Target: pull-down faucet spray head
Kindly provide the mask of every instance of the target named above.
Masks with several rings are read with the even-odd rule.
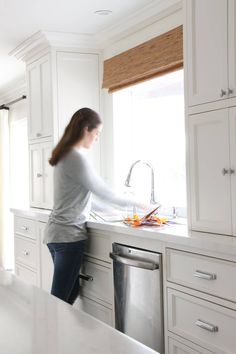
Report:
[[[125,181],[125,186],[130,187],[131,187],[130,182],[132,171],[135,165],[139,163],[142,163],[147,166],[151,169],[151,194],[150,203],[153,204],[157,204],[157,202],[155,200],[154,182],[154,170],[151,164],[145,161],[141,160],[136,160],[131,166],[128,173],[127,177]]]

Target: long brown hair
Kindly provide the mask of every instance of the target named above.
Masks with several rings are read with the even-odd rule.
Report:
[[[74,113],[69,123],[65,129],[64,133],[62,137],[54,149],[53,149],[51,158],[49,160],[50,165],[54,166],[71,150],[74,145],[80,141],[83,137],[85,128],[87,127],[88,131],[91,131],[99,126],[102,122],[100,117],[98,113],[93,110],[89,108],[82,108]]]

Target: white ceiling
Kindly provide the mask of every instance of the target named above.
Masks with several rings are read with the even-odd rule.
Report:
[[[10,82],[23,75],[24,69],[24,64],[16,59],[7,55],[16,47],[26,39],[39,30],[48,31],[76,33],[95,34],[105,31],[115,24],[124,22],[137,13],[138,15],[149,6],[158,3],[163,3],[167,0],[0,0],[0,91]],[[107,16],[94,15],[95,11],[105,9],[112,10],[112,14]]]

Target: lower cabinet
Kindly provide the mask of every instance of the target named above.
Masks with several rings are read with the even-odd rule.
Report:
[[[235,269],[236,263],[230,261],[184,251],[171,249],[167,249],[166,253],[167,299],[167,325],[169,334],[179,338],[180,343],[174,339],[168,338],[168,354],[195,354],[199,353],[206,354],[210,353],[221,354],[235,354],[236,342],[235,330],[236,324],[235,295],[231,274],[235,274]],[[181,343],[182,338],[182,342],[189,341],[189,348],[187,343]]]
[[[111,326],[113,325],[113,318],[112,309],[109,307],[103,305],[95,301],[90,299],[83,296],[80,296],[77,300],[75,304],[75,308],[81,309],[99,320]]]
[[[206,350],[207,349],[200,348],[194,349],[190,347],[193,344],[189,343],[190,346],[184,344],[177,340],[173,339],[170,336],[168,339],[168,354],[209,354],[213,353]]]
[[[33,285],[38,285],[38,279],[37,272],[35,271],[33,271],[21,265],[17,264],[15,266],[15,273],[19,278],[25,282],[29,283]]]
[[[81,309],[100,320],[110,325],[113,325],[113,293],[112,270],[111,264],[108,257],[110,246],[108,237],[98,234],[94,234],[91,236],[89,235],[85,257],[81,270],[81,286],[80,297],[76,300],[75,307]],[[53,262],[49,251],[47,245],[43,243],[44,235],[44,230],[47,223],[24,217],[15,215],[15,235],[14,239],[15,247],[15,273],[21,280],[37,286],[50,293],[52,284],[53,272]]]
[[[40,243],[40,278],[41,288],[46,291],[49,292],[51,291],[52,280],[53,276],[53,262],[48,248],[46,244],[43,243],[44,235],[45,223],[41,222],[38,222],[37,225],[38,232]]]

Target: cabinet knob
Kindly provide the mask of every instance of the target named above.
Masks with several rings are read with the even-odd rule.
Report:
[[[235,170],[230,168],[229,171],[230,174],[234,174],[235,172]]]
[[[41,137],[43,135],[41,133],[37,133],[36,135],[37,137]]]
[[[29,255],[29,251],[24,250],[23,253],[26,257],[27,256]]]
[[[35,175],[39,178],[43,176],[42,175],[41,173],[37,173],[37,175]]]
[[[229,170],[224,168],[222,170],[222,174],[223,176],[227,174],[229,174]]]
[[[227,93],[225,90],[221,89],[220,97],[222,97],[226,95]]]
[[[234,94],[233,93],[233,89],[229,88],[228,89],[227,91],[228,95]]]

